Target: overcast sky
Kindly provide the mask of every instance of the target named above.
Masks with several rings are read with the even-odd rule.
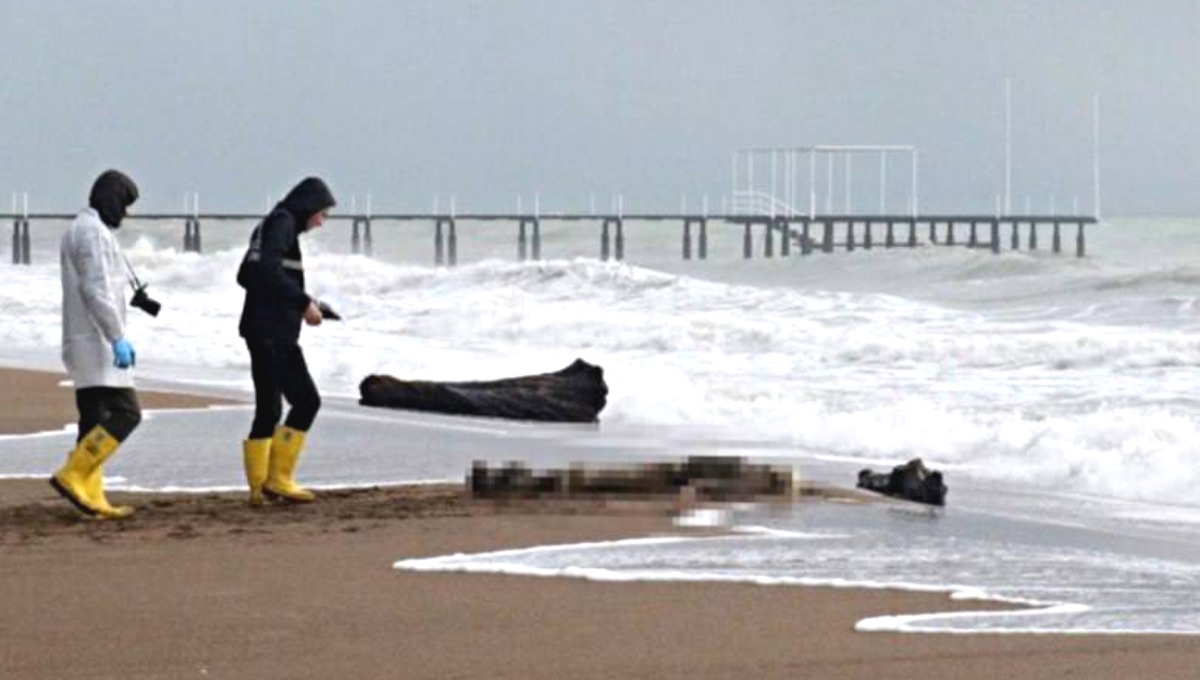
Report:
[[[0,200],[7,211],[12,190],[28,190],[34,209],[73,209],[83,203],[94,175],[108,166],[126,170],[143,188],[139,210],[178,209],[185,191],[199,191],[203,209],[260,210],[305,174],[323,175],[347,209],[354,194],[372,193],[374,210],[429,210],[435,194],[456,194],[459,212],[514,208],[517,195],[540,194],[543,210],[587,210],[591,193],[601,209],[620,191],[627,210],[674,209],[707,193],[714,208],[730,189],[730,152],[737,147],[825,144],[915,144],[921,149],[920,197],[922,209],[991,211],[1004,188],[1004,82],[1012,79],[1013,206],[1045,210],[1052,194],[1063,211],[1077,195],[1085,212],[1092,206],[1092,95],[1101,96],[1102,193],[1104,213],[1200,213],[1200,0],[883,0],[455,1],[108,1],[0,0],[4,37],[0,42]],[[854,203],[863,210],[878,206],[878,162],[855,165]],[[889,167],[889,201],[898,207],[907,195],[906,173],[897,158]]]

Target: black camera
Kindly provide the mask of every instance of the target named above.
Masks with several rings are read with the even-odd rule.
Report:
[[[147,313],[153,317],[156,317],[161,309],[161,303],[150,297],[146,292],[147,284],[142,284],[136,288],[130,303],[133,306]]]
[[[317,305],[318,309],[321,313],[323,319],[338,321],[342,320],[342,317],[327,303],[323,301],[317,301]]]

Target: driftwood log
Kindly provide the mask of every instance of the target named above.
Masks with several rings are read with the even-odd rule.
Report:
[[[944,483],[941,471],[930,471],[920,458],[915,458],[902,465],[897,466],[889,473],[876,473],[868,468],[859,471],[857,487],[894,497],[937,506],[943,506],[949,489]]]
[[[608,390],[601,367],[576,359],[572,364],[557,372],[478,382],[407,381],[386,375],[369,375],[360,384],[360,404],[365,405],[451,414],[553,422],[595,422],[605,405]]]

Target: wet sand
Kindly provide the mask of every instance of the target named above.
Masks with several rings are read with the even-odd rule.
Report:
[[[720,584],[619,584],[527,577],[396,572],[392,562],[411,557],[678,532],[664,506],[625,506],[618,512],[586,504],[498,506],[470,501],[456,484],[325,491],[316,505],[248,508],[240,494],[111,494],[114,500],[138,505],[139,513],[125,522],[83,521],[40,480],[0,480],[0,678],[689,678],[1194,678],[1200,665],[1200,637],[864,634],[853,632],[854,623],[866,616],[986,607],[931,594]],[[61,428],[61,407],[71,396],[51,376],[22,392],[24,423]],[[16,428],[6,413],[0,413],[0,432]],[[0,369],[0,385],[13,377]]]
[[[66,425],[78,422],[73,388],[59,384],[68,379],[65,374],[5,368],[0,368],[0,395],[4,395],[0,412],[0,434],[20,434],[62,429]],[[225,400],[182,393],[155,391],[138,389],[138,398],[143,409],[198,408],[213,404],[230,403]]]

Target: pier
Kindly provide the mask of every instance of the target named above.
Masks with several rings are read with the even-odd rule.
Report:
[[[1074,235],[1076,257],[1086,256],[1085,226],[1098,223],[1096,217],[1073,215],[1000,215],[962,214],[897,215],[862,214],[794,215],[746,214],[720,215],[680,212],[676,213],[585,214],[577,213],[467,213],[461,214],[413,213],[329,215],[331,221],[348,221],[351,225],[351,253],[371,256],[373,251],[373,225],[378,222],[414,223],[431,227],[432,263],[439,266],[455,266],[458,260],[459,222],[508,222],[514,226],[514,256],[520,261],[542,259],[541,224],[546,221],[579,223],[579,229],[596,228],[598,258],[605,260],[624,260],[626,243],[625,226],[626,222],[657,222],[680,228],[680,255],[683,260],[709,259],[709,226],[715,222],[742,228],[743,259],[783,257],[845,251],[928,246],[982,248],[998,254],[1004,250],[1039,250],[1040,246],[1056,254],[1063,253],[1063,239]],[[186,252],[203,252],[202,223],[262,220],[262,213],[155,213],[131,215],[132,220],[183,222],[182,249]],[[0,214],[0,220],[12,223],[11,255],[13,264],[31,264],[30,234],[32,221],[72,221],[74,214],[56,213]],[[1073,234],[1063,233],[1074,226]]]

